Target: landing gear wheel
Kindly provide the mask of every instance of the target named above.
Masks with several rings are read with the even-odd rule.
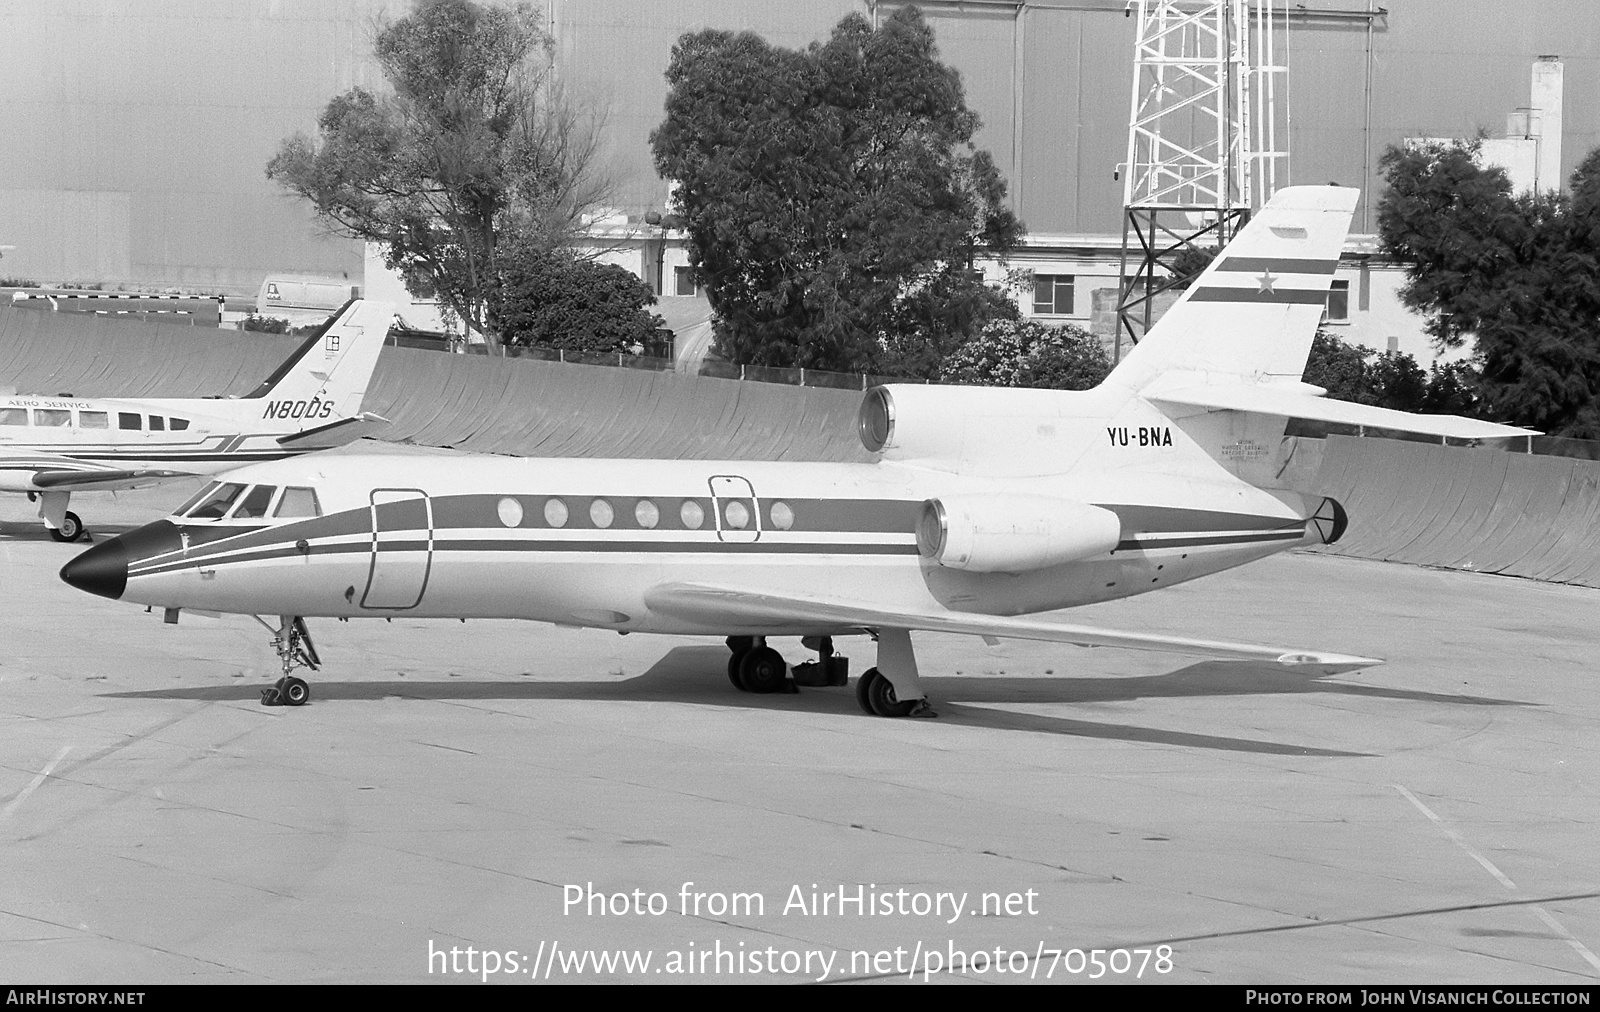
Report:
[[[904,717],[912,714],[923,700],[901,701],[897,698],[892,684],[874,668],[865,673],[857,684],[857,699],[864,709],[871,713],[885,717]]]
[[[753,647],[753,638],[745,636],[730,636],[725,641],[731,652],[727,669],[730,682],[737,689],[741,691],[748,691],[740,678],[740,671],[743,660]]]
[[[70,511],[65,514],[60,527],[49,529],[51,537],[58,542],[72,542],[78,540],[84,534],[84,528],[81,520],[77,514]]]
[[[738,683],[747,691],[758,693],[768,693],[784,691],[787,681],[787,671],[783,658],[777,651],[767,647],[760,647],[751,650],[741,658],[738,673]]]
[[[283,679],[279,693],[284,705],[293,706],[300,706],[309,701],[310,692],[308,683],[302,679],[294,676],[288,676]]]
[[[876,668],[869,668],[857,678],[855,695],[859,706],[864,713],[870,716],[875,716],[876,712],[872,707],[869,697],[869,693],[872,683],[883,678]]]

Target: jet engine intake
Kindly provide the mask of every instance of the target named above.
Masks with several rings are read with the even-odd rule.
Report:
[[[926,500],[916,529],[919,554],[945,567],[976,572],[1023,572],[1090,558],[1113,550],[1121,539],[1121,523],[1115,512],[1073,500],[1037,495],[961,494]]]

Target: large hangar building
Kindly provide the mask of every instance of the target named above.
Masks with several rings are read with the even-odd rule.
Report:
[[[329,98],[353,86],[382,87],[369,45],[377,19],[405,14],[409,4],[376,0],[235,0],[229,3],[86,0],[80,3],[0,6],[0,91],[7,99],[0,130],[0,219],[0,277],[252,295],[270,273],[296,272],[362,281],[367,266],[360,243],[329,235],[305,205],[265,179],[264,166],[285,136],[313,129]],[[1565,107],[1532,120],[1556,129],[1538,143],[1559,149],[1560,182],[1600,138],[1600,28],[1586,0],[1531,0],[1512,9],[1481,0],[1315,0],[1293,7],[1279,43],[1291,69],[1283,103],[1292,155],[1288,181],[1360,185],[1365,193],[1353,229],[1373,232],[1378,159],[1385,147],[1408,137],[1502,135],[1509,114],[1530,103],[1530,66],[1557,61],[1564,68]],[[944,60],[959,68],[984,126],[979,141],[1000,164],[1031,242],[1015,263],[1052,279],[1051,299],[1023,307],[1036,315],[1089,324],[1096,290],[1115,285],[1123,193],[1115,175],[1125,154],[1135,23],[1124,0],[925,0]],[[607,163],[615,180],[615,213],[596,226],[635,250],[622,258],[666,295],[687,294],[682,248],[653,251],[644,215],[665,205],[668,185],[654,173],[646,138],[661,119],[670,49],[681,33],[707,27],[756,31],[774,43],[800,47],[822,37],[849,12],[879,20],[898,4],[873,0],[548,0],[544,7],[560,73],[571,88],[606,111]],[[1368,298],[1365,280],[1351,273],[1348,315],[1393,313]],[[1382,335],[1354,334],[1382,348]]]

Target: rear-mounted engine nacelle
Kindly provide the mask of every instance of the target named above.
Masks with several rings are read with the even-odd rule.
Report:
[[[919,554],[946,567],[977,572],[1023,572],[1090,558],[1114,550],[1121,537],[1121,523],[1114,512],[1081,502],[1045,496],[965,494],[926,500],[916,531]]]

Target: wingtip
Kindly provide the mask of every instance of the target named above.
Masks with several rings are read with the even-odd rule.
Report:
[[[1358,670],[1384,664],[1382,659],[1368,658],[1349,655],[1301,652],[1292,652],[1280,655],[1277,659],[1278,663],[1286,667],[1303,668],[1315,668],[1331,673],[1338,673]]]

